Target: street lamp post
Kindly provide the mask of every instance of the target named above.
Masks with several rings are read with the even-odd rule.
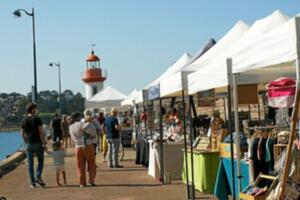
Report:
[[[32,96],[32,101],[36,103],[37,103],[37,69],[36,54],[36,50],[35,27],[35,19],[34,8],[32,8],[32,12],[31,13],[24,9],[18,9],[13,12],[14,16],[19,17],[21,17],[21,12],[23,12],[29,16],[33,17],[32,18],[32,22],[33,38],[33,51],[34,69],[34,88]]]
[[[61,72],[60,63],[51,62],[50,64],[49,62],[49,66],[54,67],[54,66],[58,67],[58,72],[59,88],[59,105],[60,115],[62,115],[62,109],[61,94]]]

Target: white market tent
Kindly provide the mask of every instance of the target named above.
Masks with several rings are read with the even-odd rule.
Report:
[[[134,102],[134,97],[137,95],[138,91],[139,90],[135,89],[121,102],[121,106],[133,106],[135,101]]]
[[[288,20],[288,17],[283,14],[279,11],[275,11],[271,15],[256,21],[251,27],[233,46],[229,47],[225,53],[215,58],[213,62],[209,63],[190,75],[188,75],[188,90],[189,94],[193,94],[197,92],[215,88],[223,87],[228,85],[227,74],[227,66],[226,59],[230,57],[234,58],[233,61],[235,63],[233,69],[236,72],[245,71],[251,69],[250,64],[253,61],[258,64],[261,62],[272,62],[277,57],[270,56],[270,50],[278,51],[282,47],[274,48],[279,46],[270,46],[274,43],[269,38],[265,37],[263,40],[259,39],[265,35],[274,34],[275,30],[282,25]],[[278,71],[282,75],[287,75],[285,70],[276,71],[271,70],[264,74],[264,70],[258,70],[255,72],[248,72],[248,76],[241,76],[239,80],[243,80],[243,84],[256,83],[262,80],[266,81],[271,80],[278,75]],[[269,49],[265,48],[255,49],[254,46],[268,46]],[[241,67],[241,63],[244,63],[242,68],[238,71],[237,64],[238,62]],[[287,37],[291,35],[288,34],[281,37]],[[258,61],[260,57],[265,57],[260,61]],[[269,55],[268,59],[265,55]]]
[[[114,107],[120,107],[121,105],[121,103],[126,97],[127,96],[114,88],[110,86],[107,86],[101,90],[95,95],[91,98],[87,100],[86,99],[85,106],[86,108],[95,109],[100,109],[104,108],[108,109]]]
[[[143,96],[143,90],[138,90],[136,94],[134,95],[133,100],[135,103],[136,104],[138,104],[143,103],[143,99],[144,101]]]
[[[252,45],[248,47],[247,51],[242,52],[238,52],[232,56],[234,69],[234,72],[243,72],[248,76],[249,74],[253,78],[258,75],[262,76],[267,74],[268,76],[263,78],[268,78],[273,70],[278,75],[290,74],[293,73],[293,76],[295,76],[295,61],[299,59],[299,55],[300,23],[300,16],[295,16],[289,20],[279,26],[275,28],[271,31],[264,34],[255,41]],[[259,78],[255,78],[259,80],[265,80],[261,78]],[[256,53],[258,52],[265,52],[263,53]]]
[[[145,89],[149,89],[151,87],[159,84],[161,80],[181,70],[182,66],[183,67],[191,60],[192,56],[188,53],[185,53],[172,65],[162,74],[156,79],[149,84],[149,85],[145,87]]]
[[[187,53],[185,53],[172,65],[168,68],[166,72],[165,72],[151,83],[145,89],[149,90],[149,93],[153,92],[156,93],[157,96],[161,96],[159,95],[160,87],[160,81],[177,73],[181,71],[187,66],[194,62],[196,60],[203,55],[216,44],[215,40],[213,39],[209,39],[207,43],[193,56]],[[159,89],[158,90],[158,91],[155,90]],[[150,96],[149,94],[148,97]]]
[[[178,96],[182,90],[187,90],[187,74],[192,72],[201,67],[209,63],[213,62],[216,57],[225,52],[227,48],[235,43],[249,28],[247,24],[242,21],[238,21],[229,32],[209,50],[203,55],[194,61],[194,62],[175,74],[166,78],[161,81],[160,86],[160,93],[161,97],[172,96]]]

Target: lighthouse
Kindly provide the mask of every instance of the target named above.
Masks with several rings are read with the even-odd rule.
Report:
[[[92,50],[90,55],[87,57],[86,62],[86,70],[85,70],[83,75],[82,80],[85,84],[85,95],[86,99],[89,99],[99,92],[102,88],[103,90],[103,84],[106,79],[106,75],[103,75],[102,70],[100,66],[100,59],[96,54],[95,56],[94,50]]]

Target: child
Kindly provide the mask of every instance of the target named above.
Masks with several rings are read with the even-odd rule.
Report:
[[[60,179],[60,173],[62,173],[64,184],[65,185],[67,184],[66,180],[65,165],[64,167],[65,162],[64,159],[66,156],[66,154],[62,146],[61,142],[57,141],[58,142],[54,142],[52,146],[53,150],[53,152],[46,152],[49,154],[53,157],[53,163],[56,173],[56,180],[57,186],[62,186],[59,181]]]

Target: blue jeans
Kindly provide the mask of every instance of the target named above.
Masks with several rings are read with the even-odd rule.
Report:
[[[119,166],[118,153],[119,152],[120,140],[119,138],[116,138],[112,139],[108,139],[108,148],[109,146],[108,155],[108,165],[111,166],[116,167],[114,166]]]
[[[42,174],[43,167],[44,163],[44,148],[43,148],[41,143],[35,143],[33,144],[27,144],[27,152],[28,168],[28,172],[30,180],[30,183],[33,184],[36,182],[36,178],[41,178]],[[38,164],[36,172],[36,177],[35,179],[34,172],[34,155],[36,155],[38,160]]]

